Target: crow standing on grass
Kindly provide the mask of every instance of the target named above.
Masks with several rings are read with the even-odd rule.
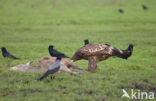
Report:
[[[119,9],[117,10],[121,13],[124,13],[124,10],[123,9]]]
[[[67,58],[65,57],[69,58],[69,57],[62,53],[56,50],[55,50],[53,45],[50,45],[48,49],[51,56],[54,57],[58,57]]]
[[[6,57],[14,59],[20,59],[14,56],[10,53],[7,51],[5,47],[1,47],[2,52],[2,56],[5,57]]]
[[[145,10],[149,9],[148,8],[147,6],[143,5],[142,4],[142,8]]]
[[[45,74],[39,79],[38,80],[38,81],[42,80],[46,77],[50,75],[52,80],[53,79],[54,79],[56,74],[59,72],[61,64],[60,63],[62,57],[57,57],[55,62],[51,65]]]

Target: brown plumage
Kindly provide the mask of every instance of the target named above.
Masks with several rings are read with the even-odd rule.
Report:
[[[128,50],[122,50],[111,46],[107,44],[91,43],[92,44],[88,44],[84,46],[83,46],[76,51],[72,57],[71,60],[74,62],[78,60],[79,60],[83,59],[88,60],[88,70],[91,71],[95,71],[97,67],[97,62],[108,59],[109,57],[113,56],[117,56],[124,59],[126,59],[130,56],[129,53],[130,55],[130,51],[132,55],[132,51]],[[124,55],[125,57],[122,56]],[[132,48],[133,50],[133,47]]]

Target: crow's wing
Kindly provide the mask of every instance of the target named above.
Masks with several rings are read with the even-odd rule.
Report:
[[[48,71],[38,80],[41,80],[48,76],[48,75],[53,74],[59,71],[60,67],[60,60],[56,60],[49,68]]]
[[[41,80],[48,76],[48,75],[53,74],[59,71],[60,67],[59,65],[59,67],[52,70],[48,70],[39,80]]]
[[[64,54],[56,50],[53,50],[53,53],[56,55],[64,55]]]
[[[8,52],[8,57],[15,59],[20,59],[16,57]]]
[[[60,52],[56,50],[53,50],[53,54],[56,56],[69,57],[67,56],[63,53]]]

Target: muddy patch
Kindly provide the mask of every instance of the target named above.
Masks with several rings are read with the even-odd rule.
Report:
[[[138,89],[142,91],[153,92],[156,94],[156,86],[155,85],[151,85],[147,84],[150,82],[146,79],[144,79],[143,82],[132,82],[131,86],[120,86],[117,88],[124,89]]]
[[[85,95],[83,94],[91,95],[96,93],[98,93],[92,90],[90,90],[88,91],[77,92],[78,95]]]
[[[14,80],[16,81],[11,81],[10,84],[13,85],[21,81],[17,80]]]
[[[10,95],[15,95],[21,93],[23,93],[23,96],[25,96],[31,93],[35,93],[39,92],[39,93],[44,91],[37,89],[30,89],[32,88],[18,90],[14,91],[10,91],[8,90],[10,89],[6,88],[3,90],[8,91],[2,95],[4,97]]]
[[[60,85],[58,87],[61,89],[66,89],[68,87]]]
[[[3,94],[2,97],[3,97],[11,95],[12,96],[16,96],[18,94],[23,94],[23,96],[27,96],[28,94],[37,93],[50,92],[54,92],[58,91],[54,89],[53,88],[49,90],[45,90],[35,89],[30,88],[26,89],[22,89],[14,91],[9,91],[9,88],[4,88],[3,90],[7,92]]]
[[[146,85],[141,83],[135,82],[132,83],[132,84],[136,90],[137,89],[144,90],[146,86],[144,86]]]

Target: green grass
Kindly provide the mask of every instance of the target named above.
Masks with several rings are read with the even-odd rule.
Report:
[[[0,55],[0,101],[73,101],[124,101],[128,101],[128,99],[121,99],[122,92],[122,88],[128,91],[132,89],[146,91],[148,92],[153,91],[156,97],[156,46],[156,9],[156,0],[0,0],[0,46],[4,46],[13,54],[22,59],[18,60],[5,59]],[[40,58],[49,54],[47,49],[49,44],[55,45],[55,48],[65,53],[71,57],[76,50],[83,45],[83,40],[88,38],[90,42],[103,43],[107,43],[113,46],[123,49],[127,48],[130,43],[135,44],[133,56],[126,60],[115,58],[110,58],[107,60],[98,63],[98,69],[96,73],[91,73],[85,72],[85,75],[78,76],[74,76],[64,73],[60,73],[55,80],[51,80],[48,78],[40,82],[35,81],[43,74],[37,73],[25,73],[14,71],[8,71],[9,67],[24,63],[33,60],[37,61]],[[87,69],[87,61],[82,60],[75,63]],[[148,6],[149,10],[145,11],[141,8],[142,3]],[[125,12],[122,14],[118,12],[118,8],[122,8]]]

